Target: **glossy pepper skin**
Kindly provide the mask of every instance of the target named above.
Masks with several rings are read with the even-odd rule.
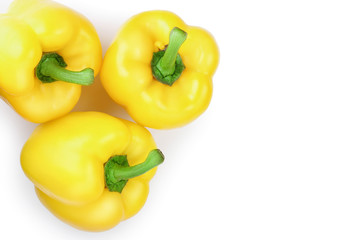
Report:
[[[73,112],[61,118],[39,125],[24,145],[21,155],[21,165],[26,176],[34,183],[37,195],[43,204],[58,218],[78,229],[89,231],[102,231],[110,229],[122,221],[136,214],[145,203],[149,190],[149,181],[155,175],[156,166],[162,162],[164,158],[160,151],[156,149],[155,143],[150,133],[140,125],[113,117],[103,113],[95,112]],[[124,170],[120,165],[121,177],[112,172],[107,172],[103,169],[114,167],[109,164],[115,157],[125,157],[131,167]],[[119,178],[122,189],[108,187],[108,176]],[[152,158],[148,157],[152,154]]]
[[[212,97],[212,77],[219,62],[219,52],[216,42],[210,34],[203,29],[186,25],[180,18],[171,12],[163,11],[147,11],[139,14],[130,19],[120,30],[116,38],[106,53],[100,75],[102,84],[113,100],[124,107],[135,121],[144,126],[159,129],[168,129],[182,126],[194,120],[206,110]],[[154,78],[154,73],[152,69],[152,62],[154,53],[164,50],[169,43],[169,35],[175,27],[184,31],[188,35],[178,51],[185,68],[175,82],[164,83]],[[174,45],[180,44],[174,40]]]
[[[83,16],[62,5],[49,0],[15,0],[9,7],[8,13],[0,15],[0,96],[17,112],[26,119],[32,122],[41,123],[57,118],[70,112],[77,102],[81,93],[81,85],[62,81],[44,82],[39,80],[36,70],[41,59],[48,53],[57,54],[62,57],[67,65],[66,70],[57,72],[68,74],[67,78],[71,81],[82,74],[89,80],[82,85],[90,85],[100,69],[102,54],[101,45],[97,34],[91,23]],[[75,71],[80,73],[73,73],[69,71]]]

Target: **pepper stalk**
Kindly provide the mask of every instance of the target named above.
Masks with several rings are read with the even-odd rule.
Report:
[[[155,52],[153,54],[153,58],[151,62],[152,72],[154,77],[159,81],[170,86],[180,77],[185,67],[181,58],[178,52],[181,46],[185,41],[187,37],[187,33],[179,28],[174,27],[170,33],[169,43],[166,49],[161,51]]]
[[[93,69],[87,68],[80,71],[72,71],[65,69],[67,65],[63,58],[59,54],[55,53],[47,53],[43,55],[43,56],[35,70],[37,78],[44,83],[50,83],[56,81],[62,81],[82,85],[87,85],[85,86],[91,85],[94,81],[94,73]]]
[[[129,166],[128,160],[126,155],[117,155],[110,158],[105,164],[104,170],[105,174],[105,180],[107,188],[111,191],[115,191],[121,193],[126,184],[128,179],[136,177],[141,175],[147,172],[153,168],[161,164],[164,160],[164,156],[162,152],[158,149],[153,149],[155,150],[150,151],[145,161],[137,165],[133,166]]]

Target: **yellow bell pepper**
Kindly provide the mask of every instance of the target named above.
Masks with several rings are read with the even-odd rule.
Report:
[[[216,43],[211,35],[206,31],[198,27],[187,26],[180,18],[171,12],[163,11],[148,11],[137,15],[132,18],[122,27],[114,41],[106,53],[100,75],[103,86],[113,100],[124,107],[135,121],[144,126],[160,129],[172,128],[182,126],[192,121],[203,113],[207,108],[210,102],[212,94],[212,77],[219,62],[219,52]]]
[[[0,96],[22,116],[27,120],[38,123],[49,121],[70,112],[77,102],[81,93],[81,85],[90,85],[99,71],[102,59],[102,53],[100,41],[95,29],[85,17],[64,6],[49,0],[15,0],[10,6],[7,14],[0,15]]]
[[[61,118],[39,125],[24,145],[21,155],[21,165],[27,177],[34,183],[37,195],[41,201],[55,216],[76,228],[89,231],[102,231],[112,228],[120,222],[134,215],[141,209],[145,202],[149,191],[148,183],[155,173],[157,165],[163,162],[164,158],[161,152],[157,149],[154,141],[148,130],[134,123],[116,118],[103,113],[95,112],[73,112]]]

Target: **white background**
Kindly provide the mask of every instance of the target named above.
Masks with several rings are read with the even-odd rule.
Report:
[[[348,240],[360,238],[360,54],[360,7],[357,1],[333,0],[271,1],[261,0],[243,1],[170,1],[166,0],[136,1],[103,0],[99,1],[71,0],[57,0],[82,13],[92,21],[99,33],[105,52],[120,26],[130,17],[145,10],[162,9],[176,12],[187,24],[204,27],[216,37],[221,53],[220,64],[214,78],[214,92],[211,104],[207,111],[194,122],[182,128],[168,131],[151,130],[156,141],[167,157],[152,181],[149,197],[143,209],[135,216],[107,232],[91,233],[76,230],[57,219],[43,207],[36,197],[32,183],[23,175],[19,162],[19,156],[22,146],[36,125],[24,120],[0,100],[0,173],[1,193],[0,204],[1,238],[14,239],[142,239],[287,239],[344,239]],[[93,110],[102,111],[124,118],[130,118],[110,100],[98,84],[86,89],[76,110]],[[0,11],[5,12],[11,0],[0,0]],[[107,106],[97,103],[98,98],[103,98]]]

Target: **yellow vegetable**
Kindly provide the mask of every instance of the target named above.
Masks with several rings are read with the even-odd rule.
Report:
[[[103,86],[113,100],[124,107],[135,121],[144,126],[160,129],[179,127],[192,121],[203,113],[207,108],[210,102],[212,94],[212,77],[219,62],[219,52],[215,41],[211,35],[203,29],[186,25],[180,18],[171,12],[163,11],[151,11],[137,14],[125,24],[119,32],[115,40],[106,53],[100,75]]]
[[[157,165],[163,162],[164,158],[161,152],[157,149],[151,134],[144,128],[134,123],[116,118],[103,113],[95,112],[76,112],[38,126],[24,146],[21,155],[21,165],[26,175],[35,185],[37,194],[42,203],[57,217],[67,223],[79,229],[90,231],[102,231],[112,228],[120,222],[136,214],[145,203],[149,190],[148,183],[155,173]]]
[[[92,83],[100,68],[102,57],[101,45],[97,34],[91,23],[83,16],[66,7],[49,0],[15,0],[11,5],[7,14],[0,15],[0,96],[22,116],[27,120],[38,123],[49,121],[70,112],[77,102],[81,93],[81,85],[88,85]]]

